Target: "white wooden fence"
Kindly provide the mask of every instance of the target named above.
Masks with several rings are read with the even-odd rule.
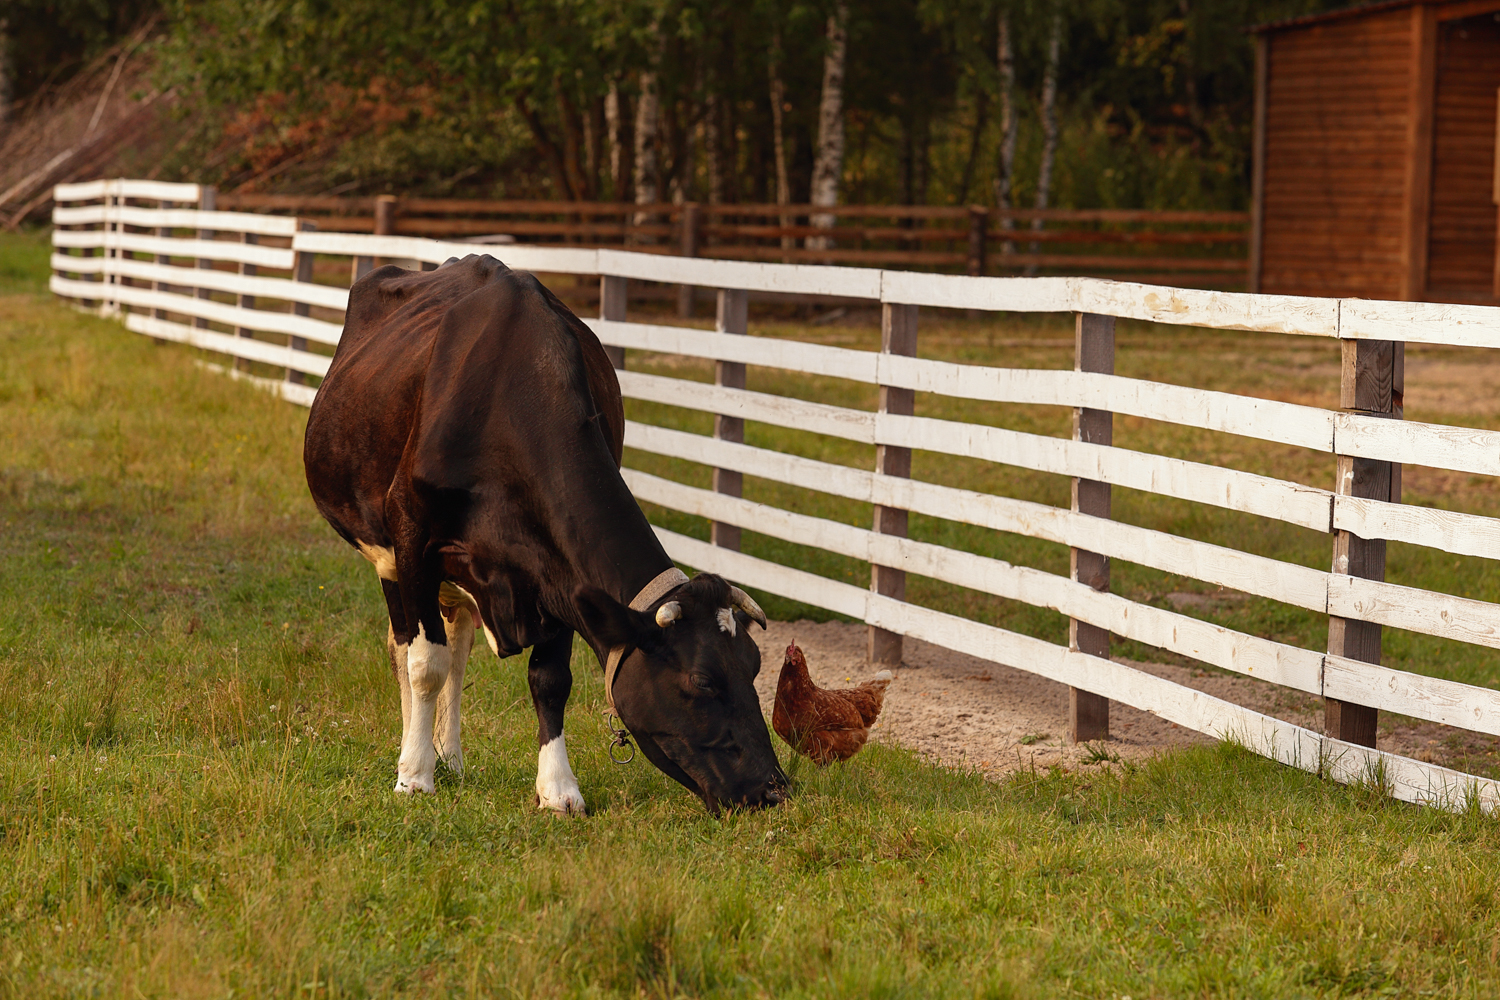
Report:
[[[1403,343],[1500,348],[1500,308],[1207,292],[1075,278],[975,278],[865,269],[705,260],[613,251],[507,246],[501,256],[513,267],[554,274],[600,275],[603,317],[590,323],[616,360],[623,395],[716,414],[714,437],[630,421],[627,446],[714,467],[716,488],[706,491],[627,467],[625,478],[640,499],[712,520],[712,543],[657,528],[669,553],[680,562],[869,623],[876,653],[899,657],[900,636],[910,636],[1060,681],[1074,688],[1073,734],[1081,739],[1106,732],[1108,698],[1337,780],[1377,780],[1398,798],[1451,808],[1500,806],[1500,783],[1372,749],[1377,710],[1500,736],[1500,691],[1379,667],[1379,625],[1500,648],[1500,606],[1384,582],[1384,539],[1500,559],[1500,520],[1399,504],[1400,463],[1500,476],[1500,432],[1400,420]],[[57,187],[51,290],[88,308],[120,317],[131,330],[235,358],[231,374],[258,380],[296,403],[310,404],[339,337],[347,289],[313,282],[313,258],[349,258],[355,276],[383,257],[430,268],[477,247],[416,238],[320,233],[294,219],[212,211],[206,188],[138,181],[103,181]],[[1344,409],[1339,411],[1113,376],[1113,317],[1201,327],[1335,338],[1344,342]],[[1003,369],[916,358],[916,312],[921,307],[1079,314],[1080,371]],[[1110,557],[1330,614],[1330,653],[1303,649],[1113,595],[1107,591]],[[1286,521],[1333,536],[1332,573],[1107,519],[1109,484]],[[1113,412],[1295,445],[1336,455],[1338,488],[1334,492],[1231,469],[1113,447],[1107,429]],[[1109,633],[1327,699],[1329,735],[1275,719],[1107,659]],[[749,291],[853,297],[882,303],[885,347],[878,353],[744,335]],[[1065,647],[903,601],[905,572],[1058,611],[1073,619],[1072,642]],[[1074,477],[1072,510],[908,478],[913,448]],[[1071,579],[906,537],[905,513],[912,512],[1069,545],[1076,555]],[[1072,440],[912,415],[914,391],[982,401],[1073,407],[1079,429]],[[631,278],[719,289],[717,332],[625,321],[625,290]],[[743,389],[745,364],[877,384],[882,404],[874,413]],[[877,446],[875,471],[823,462],[741,443],[745,419]],[[740,499],[744,474],[877,505],[873,530]],[[738,552],[739,528],[871,563],[872,587],[858,587]],[[717,361],[716,385],[627,370],[625,350],[660,352]],[[281,378],[253,373],[248,361],[281,369]]]

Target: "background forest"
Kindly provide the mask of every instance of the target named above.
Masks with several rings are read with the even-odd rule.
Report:
[[[130,86],[164,96],[147,166],[158,176],[216,183],[224,190],[564,199],[577,200],[1051,205],[1055,207],[1243,208],[1247,202],[1253,54],[1249,25],[1341,6],[1331,0],[702,0],[249,0],[8,0],[0,29],[0,102],[14,124],[45,106],[44,96],[95,61],[103,80],[115,51],[149,67]]]

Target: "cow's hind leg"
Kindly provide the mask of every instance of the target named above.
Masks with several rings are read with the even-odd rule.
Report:
[[[573,631],[565,628],[558,636],[533,646],[528,671],[528,680],[539,722],[539,745],[538,772],[535,786],[538,806],[561,814],[584,814],[586,807],[568,758],[563,728],[564,711],[572,688],[571,659]]]
[[[444,583],[439,592],[439,601],[443,609],[447,642],[452,652],[451,667],[438,699],[434,735],[435,751],[455,773],[462,773],[463,765],[460,730],[460,710],[466,664],[474,642],[479,616],[477,606],[470,595],[451,583]]]

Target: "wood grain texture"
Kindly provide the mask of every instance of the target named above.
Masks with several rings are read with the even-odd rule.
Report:
[[[1335,529],[1348,531],[1365,538],[1384,539],[1431,547],[1447,552],[1490,559],[1500,559],[1500,519],[1465,513],[1348,496],[1336,496],[1334,500],[1333,525]]]
[[[1403,190],[1408,106],[1409,12],[1399,9],[1272,34],[1266,64],[1262,218],[1261,291],[1300,295],[1336,295],[1399,298],[1401,270],[1400,241],[1383,244],[1371,241],[1383,233],[1400,233],[1404,224]],[[1308,261],[1321,262],[1322,267],[1308,268]]]
[[[1407,672],[1329,654],[1324,665],[1324,692],[1328,697],[1365,703],[1374,708],[1478,732],[1500,735],[1500,691]]]
[[[1438,468],[1484,475],[1500,475],[1500,432],[1458,426],[1396,420],[1354,413],[1337,414],[1335,421],[1336,450],[1341,454],[1376,460]]]
[[[1445,22],[1439,26],[1434,105],[1431,201],[1426,291],[1429,296],[1455,293],[1492,294],[1496,261],[1496,216],[1493,193],[1496,164],[1496,91],[1500,86],[1500,26],[1492,16]]]

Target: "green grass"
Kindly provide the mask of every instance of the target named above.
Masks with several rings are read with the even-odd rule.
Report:
[[[400,725],[395,686],[385,660],[380,599],[368,567],[321,524],[305,495],[297,455],[305,412],[194,366],[189,354],[52,305],[40,290],[42,243],[0,239],[0,868],[0,996],[341,997],[385,996],[1490,997],[1500,990],[1500,829],[1492,818],[1413,808],[1280,767],[1230,745],[1175,753],[1145,765],[1024,774],[1002,785],[936,768],[901,750],[874,745],[849,764],[822,771],[789,762],[797,794],[786,808],[717,820],[646,764],[609,764],[595,663],[582,654],[567,730],[591,816],[566,821],[534,813],[535,728],[521,664],[476,652],[466,706],[467,775],[441,774],[438,795],[409,802],[390,793]]]

